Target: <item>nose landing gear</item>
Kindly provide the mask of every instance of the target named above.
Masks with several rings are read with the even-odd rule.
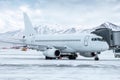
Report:
[[[100,59],[97,57],[95,57],[94,60],[97,61]]]
[[[95,56],[94,60],[97,61],[99,60],[98,54],[100,54],[100,52],[97,52],[95,55]]]

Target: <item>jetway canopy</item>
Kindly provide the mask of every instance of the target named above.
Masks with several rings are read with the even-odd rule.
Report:
[[[113,45],[116,46],[120,46],[120,31],[113,31],[113,35],[112,33],[113,37]]]
[[[109,45],[110,47],[110,49],[116,48],[120,48],[120,31],[112,31],[112,29],[104,28],[98,28],[100,29],[96,29],[96,30],[91,33],[93,33],[100,36],[104,38],[105,42],[106,40]]]

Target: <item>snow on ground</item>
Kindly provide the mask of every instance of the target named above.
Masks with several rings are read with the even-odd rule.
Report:
[[[100,54],[102,55],[99,55],[100,59],[100,61],[94,61],[93,58],[86,58],[79,56],[77,60],[70,60],[66,59],[60,60],[45,60],[44,57],[41,52],[38,52],[33,50],[29,50],[25,52],[20,50],[6,49],[1,49],[0,52],[0,80],[120,80],[120,59],[118,59],[114,58],[114,53],[113,55],[112,51],[107,51]]]

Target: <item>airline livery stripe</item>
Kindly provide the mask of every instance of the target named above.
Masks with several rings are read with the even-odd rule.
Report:
[[[82,41],[80,40],[35,40],[35,42],[57,42],[70,41]]]

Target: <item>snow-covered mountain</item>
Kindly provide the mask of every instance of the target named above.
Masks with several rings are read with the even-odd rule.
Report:
[[[48,25],[39,25],[35,27],[35,31],[36,30],[38,34],[66,34],[75,33],[79,30],[78,29],[71,27],[71,28],[58,25],[55,26],[55,27]]]
[[[107,23],[104,23],[94,29],[103,28],[108,28],[113,30],[114,31],[120,31],[120,26],[114,24],[109,22],[105,22]]]
[[[0,38],[7,38],[5,37],[10,38],[21,38],[22,37],[24,33],[23,30],[17,30],[15,31],[11,31],[4,33],[2,33],[0,34]]]
[[[104,23],[98,26],[91,29],[89,29],[81,30],[80,28],[72,27],[66,27],[55,25],[54,24],[54,28],[51,24],[51,26],[47,25],[39,25],[34,28],[38,34],[64,34],[79,33],[83,32],[82,33],[84,32],[85,33],[89,33],[97,29],[102,28],[108,28],[113,30],[114,31],[120,31],[120,26],[114,24],[109,22],[105,23]],[[13,31],[0,34],[1,37],[12,37],[19,38],[17,37],[21,38],[22,38],[22,37],[24,33],[24,31],[22,30],[15,30],[17,31]]]
[[[120,31],[120,26],[114,24],[109,22],[105,22],[107,23],[104,23],[98,26],[91,29],[86,29],[81,32],[85,32],[89,33],[96,30],[97,29],[101,28],[105,28],[112,29],[114,31]]]

